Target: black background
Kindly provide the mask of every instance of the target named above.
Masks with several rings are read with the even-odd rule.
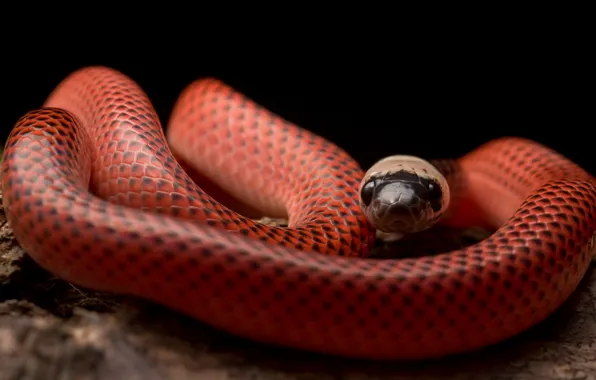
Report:
[[[528,137],[548,145],[566,155],[590,171],[596,174],[596,162],[593,158],[595,140],[590,135],[595,123],[588,113],[592,103],[588,99],[593,93],[584,69],[587,50],[548,38],[537,41],[530,37],[505,40],[480,38],[467,40],[437,39],[408,45],[378,41],[365,48],[345,44],[310,47],[289,45],[282,47],[265,40],[259,48],[225,45],[227,53],[203,47],[181,56],[181,50],[165,41],[154,45],[152,50],[130,51],[126,54],[97,47],[93,55],[77,54],[76,50],[37,57],[28,54],[17,45],[5,61],[3,89],[5,97],[0,117],[2,142],[22,114],[41,105],[53,88],[72,71],[88,65],[105,65],[121,71],[139,83],[148,94],[165,126],[171,109],[181,90],[193,80],[207,76],[217,77],[288,120],[328,138],[348,151],[365,167],[384,156],[398,153],[413,154],[429,158],[458,156],[493,138],[508,135]]]

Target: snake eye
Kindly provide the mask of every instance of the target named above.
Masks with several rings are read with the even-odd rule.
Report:
[[[362,187],[361,194],[360,194],[362,202],[365,206],[367,206],[371,203],[374,193],[375,184],[374,180],[370,180]]]
[[[434,211],[438,211],[442,208],[443,204],[443,194],[440,184],[430,181],[427,186],[428,193],[431,206]]]

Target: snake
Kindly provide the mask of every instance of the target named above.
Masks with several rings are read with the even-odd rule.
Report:
[[[417,360],[449,356],[480,349],[511,338],[544,320],[570,296],[586,273],[595,252],[596,212],[596,183],[592,175],[561,154],[531,139],[507,136],[491,140],[458,158],[429,160],[399,154],[379,160],[367,172],[340,146],[275,114],[212,76],[196,80],[181,91],[164,129],[148,95],[128,76],[110,67],[90,66],[73,71],[56,86],[41,108],[30,111],[18,119],[5,144],[1,169],[4,209],[17,242],[37,264],[55,276],[81,287],[137,297],[166,307],[227,333],[266,344],[334,356],[379,360]],[[460,227],[479,225],[494,228],[489,236],[475,244],[434,255],[377,259],[371,256],[376,231],[409,236],[437,225]],[[288,218],[287,226],[266,225],[233,205],[233,201],[263,215]],[[229,201],[208,188],[221,189]]]

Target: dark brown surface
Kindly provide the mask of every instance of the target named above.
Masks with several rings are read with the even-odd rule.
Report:
[[[457,379],[596,379],[596,276],[590,270],[580,287],[569,301],[544,323],[516,338],[494,347],[467,355],[424,363],[385,363],[344,360],[263,345],[236,338],[164,309],[141,301],[95,293],[58,280],[34,264],[17,245],[0,208],[0,380],[11,379],[144,379],[309,379]]]

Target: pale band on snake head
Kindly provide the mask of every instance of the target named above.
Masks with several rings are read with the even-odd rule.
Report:
[[[391,203],[396,190],[408,205],[430,205],[433,215],[444,214],[440,222],[455,226],[488,225],[496,230],[491,236],[472,246],[433,256],[384,260],[366,258],[376,232],[360,204],[360,184],[365,175],[358,162],[332,142],[280,118],[220,81],[210,78],[191,83],[179,97],[167,126],[167,140],[151,102],[140,86],[123,74],[105,67],[88,67],[72,73],[54,90],[41,109],[30,111],[17,122],[6,143],[2,164],[3,205],[16,239],[33,260],[57,277],[82,287],[140,297],[178,311],[231,334],[275,345],[349,357],[380,359],[426,359],[475,350],[505,340],[544,320],[568,298],[585,274],[594,254],[593,236],[596,229],[596,184],[594,178],[572,161],[545,146],[523,138],[506,137],[486,143],[454,161],[454,175],[442,172],[449,186],[445,186],[439,175],[401,172],[371,194]],[[206,193],[182,168],[177,157],[241,200],[267,215],[288,214],[288,228],[265,226],[235,212]]]

